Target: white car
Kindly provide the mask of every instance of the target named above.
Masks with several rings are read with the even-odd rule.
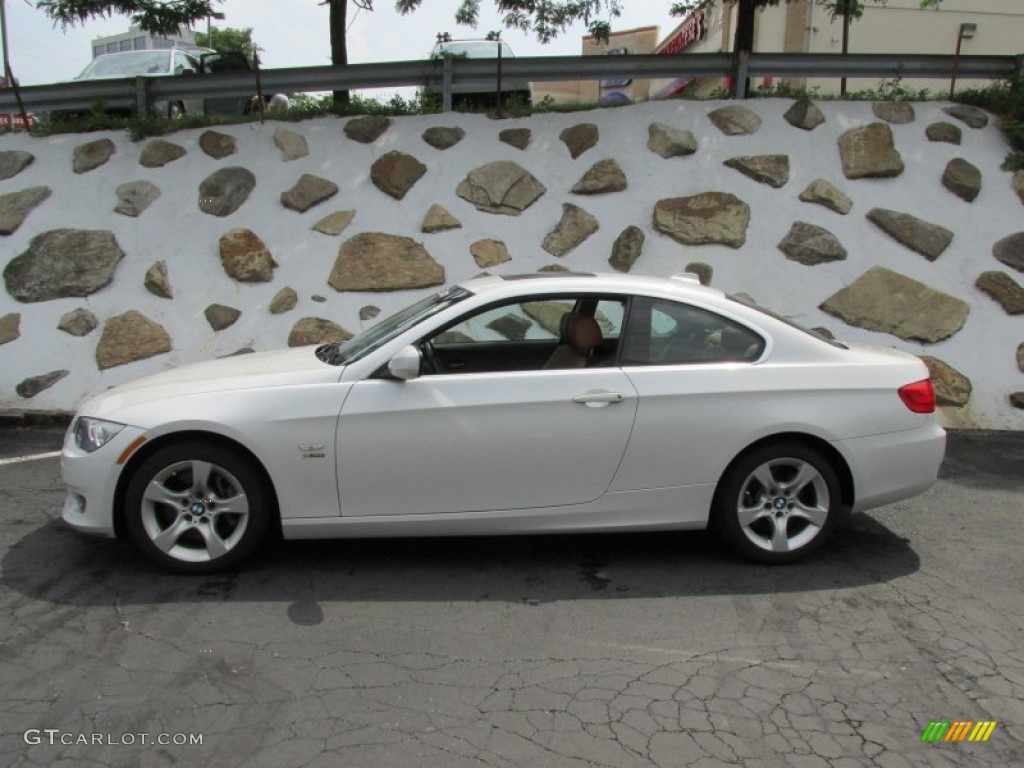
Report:
[[[822,545],[842,515],[910,497],[933,485],[945,450],[945,432],[936,424],[934,392],[923,362],[902,351],[833,342],[692,279],[564,273],[479,278],[436,292],[347,342],[247,355],[185,366],[108,390],[82,405],[66,435],[61,466],[68,492],[62,518],[77,530],[108,536],[126,535],[151,558],[174,571],[202,574],[236,565],[276,530],[286,539],[700,529],[713,525],[741,554],[769,564],[793,561]]]

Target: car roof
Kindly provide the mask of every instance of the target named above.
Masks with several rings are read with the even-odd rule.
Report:
[[[668,277],[645,276],[616,273],[553,272],[547,273],[537,272],[525,274],[499,275],[487,275],[460,282],[460,286],[478,295],[493,294],[518,294],[524,287],[531,293],[573,292],[594,293],[644,293],[668,295],[681,298],[721,300],[725,295],[721,290],[701,285],[697,276],[691,273],[684,273]]]

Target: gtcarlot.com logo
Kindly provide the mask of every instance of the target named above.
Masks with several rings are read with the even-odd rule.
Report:
[[[24,742],[29,745],[57,745],[130,746],[135,745],[188,746],[203,745],[203,734],[167,733],[152,734],[148,733],[78,733],[64,732],[57,729],[28,729],[23,734]]]
[[[997,725],[997,721],[931,721],[922,734],[921,742],[965,742],[987,742]]]

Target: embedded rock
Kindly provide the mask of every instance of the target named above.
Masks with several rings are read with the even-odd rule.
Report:
[[[95,354],[98,367],[102,370],[155,356],[171,351],[171,343],[169,335],[163,327],[136,310],[130,310],[110,318],[105,324]]]
[[[219,252],[223,269],[230,278],[240,282],[270,282],[273,278],[273,271],[278,265],[261,239],[248,229],[239,228],[230,230],[222,235],[219,240]]]
[[[318,303],[324,303],[328,300],[323,295],[316,294],[311,295],[311,300]]]
[[[819,204],[843,215],[848,214],[852,208],[853,204],[851,199],[835,186],[825,179],[817,178],[798,196],[801,201]]]
[[[492,239],[482,239],[471,244],[470,249],[471,254],[478,266],[485,269],[509,261],[511,257],[503,241]]]
[[[723,164],[740,172],[754,180],[768,185],[774,188],[779,188],[785,185],[789,179],[789,155],[774,154],[776,155],[744,156],[735,157],[725,160]]]
[[[1024,313],[1024,289],[1008,273],[997,271],[986,271],[981,274],[976,281],[975,285],[1000,304],[1005,312],[1010,315],[1016,315]]]
[[[287,344],[290,348],[339,341],[346,341],[354,335],[341,326],[327,319],[316,317],[305,317],[296,322],[289,334]]]
[[[435,233],[463,227],[461,222],[452,215],[449,211],[439,204],[432,204],[421,224],[421,231],[425,233]]]
[[[303,174],[292,188],[282,193],[280,197],[281,202],[284,207],[301,213],[318,204],[334,196],[340,190],[336,184],[326,179],[310,174]]]
[[[1015,172],[1011,178],[1011,187],[1023,204],[1024,204],[1024,171],[1018,171]]]
[[[628,273],[640,256],[645,239],[643,231],[635,225],[630,225],[624,229],[614,241],[611,254],[608,261],[611,266],[618,271]]]
[[[420,162],[414,157],[396,150],[392,150],[376,160],[371,167],[371,180],[381,191],[398,200],[402,200],[406,194],[426,172],[426,166]]]
[[[582,123],[565,129],[560,133],[559,138],[568,147],[572,160],[576,158],[597,144],[599,137],[598,127],[592,123]]]
[[[207,306],[204,311],[204,315],[212,329],[216,332],[228,327],[235,323],[242,313],[238,309],[224,305],[218,304],[212,304]]]
[[[947,164],[941,179],[943,186],[965,201],[973,202],[980,192],[982,184],[982,176],[980,170],[968,161],[958,158],[954,158]]]
[[[978,129],[985,128],[988,124],[989,119],[985,111],[979,108],[963,104],[957,104],[949,107],[943,108],[943,112],[959,120],[974,129]]]
[[[369,232],[356,235],[343,244],[328,279],[329,285],[337,291],[388,291],[416,289],[443,284],[445,277],[443,266],[434,260],[422,245],[409,238],[382,233]]]
[[[972,390],[972,384],[966,376],[941,359],[926,355],[919,358],[927,365],[934,389],[936,398],[936,404],[940,406],[949,406],[961,408],[968,404]]]
[[[787,258],[805,265],[813,265],[847,259],[847,252],[835,235],[823,228],[801,221],[796,221],[777,247],[785,254]]]
[[[84,337],[93,331],[98,325],[98,321],[95,315],[85,308],[77,308],[61,316],[60,320],[57,327],[60,330],[77,337]]]
[[[36,302],[69,297],[84,297],[99,291],[111,282],[118,263],[125,256],[112,232],[100,230],[57,229],[42,233],[32,238],[28,250],[11,260],[3,271],[7,292],[20,302]]]
[[[275,315],[284,313],[294,308],[297,304],[298,298],[297,293],[292,287],[285,287],[278,291],[273,298],[269,306],[270,313]]]
[[[591,235],[599,229],[599,221],[585,210],[569,203],[562,203],[562,217],[554,229],[546,235],[541,245],[544,250],[555,256],[562,257],[571,251]]]
[[[187,153],[185,148],[175,143],[161,139],[154,139],[145,146],[140,154],[138,162],[143,166],[149,168],[158,168],[178,159]]]
[[[21,225],[31,211],[51,195],[51,189],[47,186],[35,186],[16,192],[0,195],[0,235],[9,235],[14,233]]]
[[[1018,367],[1021,372],[1024,372],[1024,342],[1021,342],[1018,346],[1016,353],[1016,359]]]
[[[460,142],[465,137],[465,131],[460,127],[433,127],[425,130],[421,137],[424,142],[437,149],[441,150],[445,150]]]
[[[738,106],[726,106],[714,110],[708,114],[709,120],[723,133],[730,136],[741,135],[751,135],[757,132],[761,125],[761,119],[756,113],[744,107]]]
[[[909,214],[874,207],[867,214],[867,218],[892,237],[912,250],[922,255],[930,261],[934,261],[948,247],[954,236],[953,232],[939,225],[928,223]]]
[[[962,130],[957,126],[949,122],[941,121],[929,125],[926,129],[926,136],[930,142],[939,142],[950,143],[956,145],[960,145],[962,140]]]
[[[73,171],[77,174],[82,174],[90,171],[106,163],[116,151],[114,143],[109,139],[100,139],[77,146],[73,153]]]
[[[291,161],[308,155],[309,151],[306,139],[301,135],[293,131],[286,128],[277,128],[273,135],[273,139],[275,146],[281,151],[281,157],[283,161]]]
[[[546,265],[536,270],[541,273],[564,273],[572,271],[569,268],[561,264],[554,263],[552,264]]]
[[[246,346],[238,349],[233,352],[223,355],[218,356],[218,359],[228,358],[247,354],[251,354],[255,352],[254,348],[250,346]]]
[[[1016,392],[1009,395],[1009,401],[1012,407],[1019,409],[1024,409],[1024,391]]]
[[[874,267],[863,274],[852,284],[835,293],[820,305],[820,309],[843,320],[847,324],[872,331],[891,334],[907,341],[935,343],[950,337],[963,327],[971,307],[965,301],[935,290],[922,283],[882,267]]]
[[[847,130],[838,140],[844,174],[848,179],[871,178],[886,178],[898,176],[904,171],[904,165],[899,153],[895,148],[892,132],[886,123],[872,123],[866,126]]]
[[[69,370],[63,369],[24,379],[16,386],[15,391],[20,397],[28,399],[49,388],[69,374]]]
[[[719,192],[706,192],[690,197],[667,198],[658,201],[655,207],[653,221],[656,230],[668,235],[683,245],[721,244],[736,248],[744,244],[751,211],[748,205],[732,194]]]
[[[834,340],[836,338],[832,332],[828,329],[824,327],[814,327],[809,330],[825,339]]]
[[[512,129],[506,129],[499,132],[498,138],[502,142],[521,150],[525,150],[531,139],[531,130],[527,128],[516,128]]]
[[[701,262],[689,262],[685,268],[685,272],[696,275],[701,285],[708,286],[711,284],[713,273],[713,268],[708,264]]]
[[[527,208],[546,192],[546,188],[531,174],[516,163],[508,161],[496,161],[472,170],[457,187],[456,194],[474,205],[479,210],[491,213],[509,215],[518,215]]]
[[[1024,232],[1019,232],[1008,236],[1000,240],[994,244],[992,251],[995,258],[1004,264],[1020,272],[1024,272]]]
[[[116,190],[118,201],[114,209],[115,212],[132,217],[137,217],[162,194],[157,186],[146,180],[140,180],[119,185]]]
[[[199,137],[199,145],[203,152],[214,159],[221,159],[237,152],[237,144],[236,139],[232,136],[212,130],[206,130]]]
[[[627,179],[621,168],[614,159],[604,159],[594,164],[572,188],[572,193],[590,195],[621,191],[627,188]]]
[[[0,151],[0,180],[5,180],[14,177],[34,161],[34,155],[28,152],[7,150],[9,151]]]
[[[312,229],[330,236],[336,236],[341,234],[349,225],[353,219],[356,213],[353,209],[336,211],[321,219],[313,225]]]
[[[486,327],[494,331],[507,339],[514,341],[520,341],[524,339],[528,330],[532,325],[531,321],[516,315],[508,314],[489,322]]]
[[[649,136],[647,144],[648,149],[666,159],[677,156],[686,156],[696,153],[698,146],[697,141],[692,131],[676,129],[661,123],[653,122],[648,127]]]
[[[392,121],[388,118],[382,116],[373,115],[350,119],[342,129],[346,136],[351,140],[366,144],[374,143],[390,126]]]
[[[20,313],[9,313],[0,317],[0,345],[6,344],[20,337],[20,321],[21,317]]]
[[[226,167],[216,171],[201,182],[199,189],[199,209],[205,213],[221,217],[227,216],[234,212],[246,201],[256,182],[255,176],[248,170],[242,167]]]
[[[360,321],[366,322],[379,316],[381,311],[380,308],[373,305],[366,305],[360,309],[359,314]]]
[[[872,103],[872,110],[875,116],[880,119],[892,124],[907,124],[913,122],[916,116],[913,106],[909,102],[903,101],[882,101]]]
[[[808,131],[812,130],[825,122],[825,117],[820,108],[809,99],[799,99],[784,113],[784,119],[792,126]]]
[[[152,294],[159,297],[167,299],[173,299],[173,292],[169,280],[166,264],[164,260],[159,260],[148,268],[144,278],[144,287]]]

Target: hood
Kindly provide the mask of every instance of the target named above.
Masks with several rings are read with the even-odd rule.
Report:
[[[114,387],[86,402],[79,410],[80,414],[117,420],[113,413],[122,408],[198,394],[336,382],[340,379],[342,367],[324,363],[317,358],[312,346],[299,348],[247,354],[181,366]]]

